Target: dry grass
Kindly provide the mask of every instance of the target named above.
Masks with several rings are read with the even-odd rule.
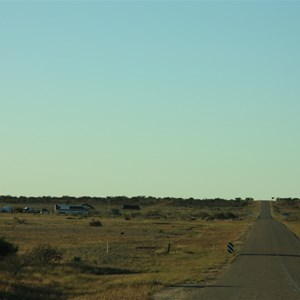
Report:
[[[19,246],[19,256],[23,255],[37,246],[46,243],[64,250],[64,259],[61,264],[44,268],[25,267],[21,272],[14,276],[6,272],[0,273],[0,299],[101,299],[105,300],[114,299],[148,299],[150,294],[166,285],[187,282],[197,282],[215,277],[222,267],[234,258],[226,252],[227,242],[234,241],[238,252],[246,235],[258,212],[258,203],[254,202],[245,208],[230,208],[234,212],[244,218],[236,220],[203,221],[191,216],[198,212],[193,208],[172,207],[163,203],[152,207],[148,207],[139,213],[130,213],[130,220],[126,220],[123,211],[120,217],[105,215],[101,218],[97,216],[85,218],[52,215],[6,214],[0,214],[0,230],[7,240]],[[103,227],[94,227],[89,225],[92,219],[101,221]],[[100,212],[104,211],[104,207],[96,207]]]
[[[272,203],[272,209],[273,217],[284,224],[293,232],[300,238],[300,203],[299,199],[294,201],[277,201]]]

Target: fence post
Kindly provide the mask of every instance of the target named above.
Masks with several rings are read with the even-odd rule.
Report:
[[[167,253],[169,254],[170,253],[171,243],[169,243],[168,246]]]

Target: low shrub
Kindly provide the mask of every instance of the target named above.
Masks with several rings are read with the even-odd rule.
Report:
[[[16,254],[18,250],[18,246],[15,245],[7,241],[6,241],[4,237],[0,237],[0,257],[4,257],[10,255]]]
[[[26,220],[25,219],[21,219],[17,217],[14,217],[14,221],[15,219],[16,223],[21,224],[26,224]]]
[[[50,245],[45,244],[43,245],[38,246],[31,251],[28,255],[29,261],[30,259],[31,264],[40,265],[46,265],[56,263],[62,260],[63,256],[63,251],[55,247],[50,246]]]
[[[29,267],[31,268],[33,267],[44,268],[59,262],[62,258],[63,254],[63,251],[51,246],[47,245],[40,245],[31,251],[19,256],[7,256],[4,260],[0,260],[0,267],[3,271],[12,273],[15,276],[24,269]]]
[[[162,216],[163,215],[161,211],[158,209],[153,209],[155,210],[150,210],[145,213],[145,217],[153,218],[157,218]]]
[[[102,225],[101,221],[97,220],[93,220],[89,222],[89,225],[92,226],[97,227],[101,227]]]
[[[74,256],[72,262],[77,263],[81,262],[81,257],[79,256]]]
[[[210,214],[206,212],[201,212],[199,213],[192,216],[194,216],[199,218],[203,220],[208,220],[210,218]]]
[[[112,208],[111,213],[112,211],[112,215],[116,216],[120,216],[121,214],[120,210],[116,208]]]
[[[229,219],[237,219],[238,217],[238,216],[231,212],[227,212],[226,214],[226,218]]]
[[[220,213],[215,213],[214,216],[215,219],[222,219],[220,220],[224,219],[222,220],[229,219],[234,219],[239,218],[236,215],[231,212],[218,212]]]

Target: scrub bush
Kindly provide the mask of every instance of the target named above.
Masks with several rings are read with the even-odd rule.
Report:
[[[12,255],[17,253],[18,249],[18,246],[15,245],[7,241],[6,241],[4,237],[0,237],[0,259],[2,256],[2,258],[8,255]]]

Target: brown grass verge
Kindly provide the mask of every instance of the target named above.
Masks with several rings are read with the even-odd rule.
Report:
[[[245,208],[232,208],[233,212],[243,217],[236,220],[216,220],[210,221],[190,218],[191,214],[195,214],[195,209],[162,206],[150,207],[148,211],[160,211],[156,216],[151,218],[138,215],[126,220],[123,215],[117,216],[96,217],[101,221],[102,227],[94,227],[89,225],[91,218],[73,217],[50,215],[12,214],[0,214],[0,232],[6,239],[18,245],[20,250],[18,255],[22,256],[41,244],[49,244],[64,251],[64,260],[59,264],[37,268],[30,265],[24,268],[16,276],[4,271],[0,273],[0,299],[99,299],[108,300],[112,299],[137,300],[148,299],[151,294],[167,285],[189,282],[196,282],[214,278],[221,268],[233,259],[226,251],[228,242],[232,241],[236,246],[237,254],[242,244],[246,233],[255,219],[259,204],[254,202]],[[161,212],[169,218],[161,217]]]

